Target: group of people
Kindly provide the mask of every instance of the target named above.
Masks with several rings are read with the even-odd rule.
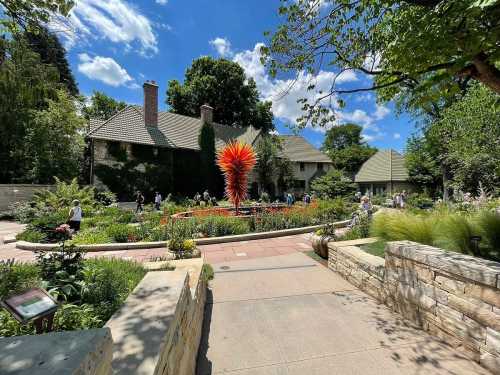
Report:
[[[393,207],[396,208],[404,209],[407,199],[407,193],[404,189],[401,193],[397,192],[399,193],[394,194],[392,198],[393,202]]]
[[[194,201],[197,206],[203,205],[207,206],[210,205],[214,206],[218,206],[218,204],[217,200],[215,196],[210,196],[209,190],[205,190],[202,196],[198,191],[193,198]]]
[[[137,191],[135,197],[136,208],[135,213],[141,213],[145,210],[144,209],[145,198],[141,191]],[[155,210],[160,210],[161,206],[162,198],[162,196],[160,192],[156,191],[155,193],[154,202],[154,206]]]

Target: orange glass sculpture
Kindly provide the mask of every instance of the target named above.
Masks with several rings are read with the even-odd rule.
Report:
[[[248,175],[256,163],[256,156],[254,151],[250,145],[237,141],[233,141],[226,145],[217,155],[217,164],[224,174],[225,178],[225,192],[228,199],[235,205],[236,215],[238,215],[238,212],[241,202],[245,200],[247,196]]]

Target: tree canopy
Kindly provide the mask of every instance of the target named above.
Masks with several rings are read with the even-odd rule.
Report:
[[[476,194],[480,184],[492,193],[497,193],[500,185],[500,121],[500,96],[479,84],[475,84],[464,97],[443,110],[440,118],[426,125],[423,130],[420,138],[411,139],[407,148],[406,160],[411,178],[416,180],[433,182],[437,180],[437,173],[446,173],[452,187]]]
[[[339,170],[333,168],[328,170],[326,174],[320,177],[314,179],[311,183],[311,190],[320,197],[325,198],[346,197],[352,195],[356,189],[356,185],[352,181],[352,180],[345,176],[343,172]]]
[[[259,129],[266,131],[273,129],[273,116],[270,110],[271,103],[259,102],[259,94],[254,80],[246,77],[243,69],[237,63],[224,59],[215,59],[211,57],[202,57],[193,61],[192,65],[186,70],[184,83],[174,80],[169,81],[169,86],[167,90],[167,102],[172,112],[193,117],[199,117],[202,104],[208,104],[214,108],[214,121],[225,125],[245,127],[251,125]]]
[[[41,62],[55,66],[59,73],[59,80],[67,89],[70,94],[74,96],[78,96],[78,87],[66,57],[66,51],[60,42],[57,36],[44,27],[42,27],[35,31],[28,31],[25,35],[31,49],[40,55]]]
[[[102,92],[98,91],[94,91],[90,99],[90,104],[84,107],[83,111],[86,118],[88,119],[92,118],[93,119],[107,120],[127,106],[127,104],[122,101],[118,101]]]
[[[376,153],[377,149],[368,145],[363,141],[361,133],[363,128],[356,124],[349,123],[342,125],[333,127],[326,131],[325,138],[321,149],[332,159],[334,168],[345,171],[348,175],[353,176],[359,169],[364,162]]]
[[[19,0],[0,0],[0,9],[2,9],[7,18],[0,20],[0,24],[5,26],[11,31],[13,31],[20,27],[26,30],[38,30],[41,24],[45,24],[54,19],[54,16],[60,15],[64,17],[68,15],[70,10],[76,2],[72,0],[39,0],[35,1]]]
[[[364,1],[336,0],[303,0],[291,1],[283,0],[279,12],[285,19],[272,36],[268,47],[262,48],[271,74],[275,75],[279,72],[307,72],[313,75],[325,67],[335,67],[339,71],[328,92],[321,92],[311,100],[302,99],[304,114],[299,120],[299,128],[309,124],[324,125],[333,120],[334,112],[324,99],[333,96],[336,100],[343,94],[375,90],[380,101],[395,100],[399,107],[408,109],[423,108],[432,112],[433,106],[465,90],[471,81],[479,81],[495,93],[500,93],[500,70],[497,65],[500,59],[500,0],[456,0],[452,1],[436,0],[368,0]],[[373,79],[365,86],[366,80],[359,80],[355,87],[340,86],[338,77],[349,71],[359,72]],[[315,90],[313,79],[308,89]]]
[[[33,183],[52,183],[52,175],[67,179],[78,175],[82,146],[83,121],[76,113],[75,103],[59,81],[59,74],[54,66],[41,63],[39,55],[31,50],[25,38],[21,35],[15,35],[13,39],[0,41],[6,57],[0,66],[0,166],[0,183],[24,182]]]

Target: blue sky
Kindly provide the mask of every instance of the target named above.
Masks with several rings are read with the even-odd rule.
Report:
[[[68,50],[68,57],[82,93],[89,96],[95,89],[129,103],[142,103],[142,84],[144,80],[156,80],[160,87],[160,107],[165,110],[165,93],[169,79],[183,80],[185,69],[190,66],[192,60],[203,55],[222,56],[240,63],[248,75],[255,79],[263,99],[273,100],[273,110],[278,133],[285,134],[291,132],[286,125],[293,124],[300,112],[296,99],[312,93],[305,91],[311,78],[303,74],[288,96],[280,95],[289,82],[289,77],[270,78],[259,62],[259,46],[267,41],[262,32],[275,30],[280,21],[277,11],[279,0],[256,0],[248,1],[226,0],[143,0],[139,1],[117,0],[79,0],[72,12],[70,24],[54,26],[61,30],[61,35]],[[407,138],[414,130],[413,121],[406,115],[395,116],[392,104],[382,106],[376,105],[374,93],[363,93],[345,97],[346,107],[338,110],[337,116],[339,123],[351,121],[363,125],[365,138],[375,147],[403,150]],[[318,148],[322,144],[324,129],[307,128],[300,133]],[[344,88],[370,82],[359,74],[344,74],[341,79]],[[314,79],[318,87],[327,87],[335,72],[322,70]]]

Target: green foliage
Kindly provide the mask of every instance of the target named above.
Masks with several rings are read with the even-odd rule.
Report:
[[[112,238],[109,237],[106,231],[103,231],[98,229],[92,228],[93,229],[82,230],[75,235],[69,243],[76,245],[87,244],[99,244],[108,243],[112,242]]]
[[[233,217],[217,216],[209,216],[209,217],[201,219],[198,227],[199,232],[208,237],[216,237],[229,235],[233,235],[244,234],[250,232],[250,227],[247,221],[242,219]]]
[[[0,25],[6,26],[8,31],[12,32],[22,28],[32,31],[39,31],[41,26],[50,22],[59,16],[67,16],[75,3],[73,0],[39,0],[35,1],[15,0],[1,0],[2,11],[6,17],[0,20]]]
[[[59,82],[64,85],[71,96],[78,96],[78,89],[76,81],[73,75],[66,56],[66,51],[55,33],[49,31],[46,27],[41,26],[38,30],[24,33],[31,49],[40,55],[41,61],[45,64],[51,65],[56,67],[59,73]]]
[[[122,101],[117,101],[111,97],[107,96],[105,93],[98,91],[94,91],[90,99],[90,105],[84,107],[83,110],[84,116],[88,119],[92,119],[107,120],[126,107],[128,105]]]
[[[214,279],[214,272],[213,268],[210,264],[206,263],[204,265],[203,263],[201,277],[207,282]]]
[[[306,113],[298,119],[298,127],[304,127],[309,123],[316,125],[328,125],[332,120],[331,103],[327,100],[317,100],[361,91],[372,90],[377,91],[379,101],[395,100],[399,108],[420,109],[431,112],[461,91],[472,80],[477,80],[498,93],[500,89],[499,52],[498,42],[500,31],[495,25],[500,13],[500,1],[493,0],[486,3],[467,0],[443,1],[384,1],[370,0],[358,2],[340,1],[329,2],[327,7],[320,6],[320,2],[307,0],[289,1],[283,0],[278,10],[283,20],[262,51],[271,75],[305,72],[313,74],[327,67],[336,66],[342,73],[355,71],[374,77],[373,85],[363,80],[347,89],[340,85],[343,80],[334,76],[326,93],[312,83],[308,89],[320,94],[312,93],[300,101]]]
[[[0,39],[0,50],[5,51],[6,58],[0,65],[0,166],[0,183],[22,182],[27,183],[52,183],[52,176],[58,176],[64,179],[72,178],[78,174],[80,157],[83,146],[83,120],[77,115],[74,101],[61,86],[57,69],[40,61],[40,56],[31,50],[22,36],[16,34],[10,39]]]
[[[334,169],[330,169],[324,176],[314,179],[311,184],[311,190],[315,193],[320,197],[324,198],[349,197],[353,195],[356,189],[355,185],[350,178],[344,175],[342,171]]]
[[[450,215],[447,215],[438,222],[438,230],[435,230],[434,238],[434,242],[436,245],[446,249],[452,249],[461,253],[478,256],[480,256],[480,252],[476,251],[471,241],[471,237],[477,234],[477,229],[472,222],[467,216],[458,214],[454,214]]]
[[[363,141],[361,134],[363,128],[356,124],[349,123],[341,126],[335,126],[326,131],[322,149],[332,159],[334,168],[342,170],[350,176],[354,176],[358,171],[363,163],[376,153],[377,149],[369,146]]]
[[[428,245],[433,245],[435,240],[435,228],[438,221],[436,216],[422,216],[403,213],[393,214],[380,213],[373,218],[371,229],[371,235],[389,241],[407,240],[417,242]]]
[[[37,265],[26,263],[16,263],[12,264],[0,263],[0,300],[4,299],[12,295],[33,287],[39,287],[41,284],[40,271]]]
[[[411,182],[416,186],[427,190],[436,195],[438,189],[442,188],[442,171],[439,159],[436,151],[431,143],[426,141],[425,134],[422,138],[414,135],[408,139],[405,154],[405,165],[408,170],[409,177],[408,181]]]
[[[107,227],[106,230],[106,235],[115,242],[120,243],[124,243],[128,242],[129,236],[133,234],[134,228],[126,224],[122,224],[116,223],[117,224],[112,224]]]
[[[215,133],[212,124],[207,123],[203,123],[200,132],[198,141],[200,149],[200,172],[202,184],[206,186],[211,192],[218,190],[217,185],[217,181],[219,174],[216,165]]]
[[[129,260],[100,258],[83,260],[82,253],[65,248],[57,251],[37,256],[37,264],[24,264],[16,263],[12,265],[0,264],[0,299],[25,290],[32,287],[41,287],[48,288],[50,293],[62,302],[54,318],[54,331],[96,328],[101,327],[122,304],[129,294],[146,274],[146,270],[138,263]],[[0,310],[0,337],[12,336],[36,333],[32,323],[24,326],[15,320],[5,310]]]
[[[82,272],[84,286],[82,292],[82,302],[88,304],[95,306],[102,321],[107,321],[111,316],[122,304],[129,294],[142,279],[146,273],[141,264],[131,261],[115,258],[110,259],[98,258],[86,260],[85,266]]]
[[[171,112],[194,117],[200,117],[200,107],[205,104],[211,105],[214,109],[214,121],[223,124],[230,126],[237,124],[241,126],[247,126],[251,123],[254,127],[267,131],[274,128],[272,121],[273,117],[269,103],[260,103],[255,81],[251,78],[247,79],[244,70],[237,63],[224,59],[216,59],[206,56],[194,60],[190,68],[186,70],[184,82],[182,84],[176,80],[170,80],[167,92],[167,103],[171,108]]]
[[[477,218],[477,224],[479,228],[479,232],[485,245],[492,249],[496,251],[500,258],[500,214],[499,214],[492,211],[484,210],[480,212]]]
[[[361,245],[360,248],[366,252],[372,255],[374,255],[383,258],[385,257],[385,252],[386,242],[384,241],[378,241],[372,243]]]
[[[55,180],[55,191],[47,190],[43,190],[36,193],[34,199],[37,205],[50,207],[55,210],[66,209],[69,211],[69,208],[73,206],[73,200],[79,200],[83,211],[90,210],[98,205],[95,199],[94,187],[91,186],[79,187],[76,177],[69,183],[62,181],[56,177]]]
[[[45,241],[47,237],[45,234],[37,230],[28,229],[16,235],[16,240],[19,241],[25,241],[35,243],[40,243]]]

